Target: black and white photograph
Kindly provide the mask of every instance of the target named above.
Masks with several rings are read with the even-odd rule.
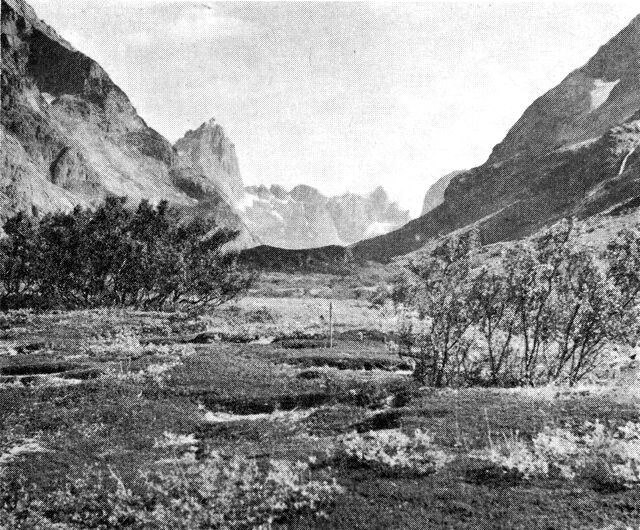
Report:
[[[0,229],[0,530],[640,530],[640,5],[637,0],[425,1],[1,0]]]

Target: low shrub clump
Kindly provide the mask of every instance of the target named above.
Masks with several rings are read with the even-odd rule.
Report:
[[[548,427],[534,437],[530,445],[518,437],[517,433],[500,444],[492,444],[489,449],[475,454],[509,471],[516,471],[526,479],[537,477],[553,477],[571,480],[578,479],[588,480],[599,488],[628,488],[640,486],[640,423],[629,422],[625,425],[614,430],[607,430],[603,424],[587,422],[581,432],[577,434],[563,428],[554,428]]]
[[[126,198],[110,197],[94,210],[77,207],[70,213],[53,213],[38,217],[19,213],[6,221],[2,227],[4,235],[0,240],[0,308],[70,309],[100,307],[133,307],[158,310],[190,310],[216,307],[245,293],[254,280],[254,275],[237,261],[237,253],[228,251],[228,244],[234,241],[239,232],[215,225],[213,221],[200,218],[184,219],[178,210],[170,208],[166,200],[155,206],[144,200],[136,209],[129,207]]]
[[[215,452],[203,459],[196,460],[193,452],[189,451],[184,455],[171,461],[164,461],[141,475],[130,488],[110,469],[89,468],[59,489],[46,494],[32,490],[29,485],[6,483],[8,487],[0,487],[0,518],[8,528],[33,529],[47,528],[66,529],[97,528],[114,529],[119,528],[152,529],[270,528],[274,522],[305,513],[323,514],[322,509],[331,504],[342,489],[334,480],[311,480],[308,464],[273,459],[261,467],[254,459],[237,456],[228,459]]]
[[[154,344],[152,343],[142,344],[137,334],[131,330],[123,329],[108,337],[100,336],[91,341],[88,346],[88,352],[90,356],[102,360],[130,358],[134,359],[145,356],[167,357],[174,358],[182,358],[193,354],[195,351],[192,345],[188,344]]]
[[[419,475],[426,475],[434,473],[443,468],[452,458],[433,444],[433,436],[416,428],[413,435],[408,435],[397,429],[371,431],[361,434],[354,432],[343,436],[339,439],[333,455],[334,459],[351,465],[371,467],[387,472],[406,472]]]

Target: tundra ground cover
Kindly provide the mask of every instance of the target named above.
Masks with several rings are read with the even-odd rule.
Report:
[[[628,528],[640,521],[640,492],[636,486],[602,489],[587,475],[566,479],[548,472],[526,476],[489,453],[517,431],[522,450],[535,453],[536,440],[549,429],[562,429],[574,436],[583,436],[585,422],[599,421],[610,434],[640,420],[640,396],[630,387],[583,386],[530,389],[431,389],[419,386],[381,342],[356,334],[338,335],[334,347],[287,347],[287,343],[193,342],[199,334],[243,322],[260,327],[258,334],[286,329],[286,319],[297,311],[296,319],[312,314],[315,298],[277,305],[250,299],[203,319],[158,313],[125,312],[13,313],[4,317],[0,372],[29,372],[0,384],[1,515],[4,528],[164,528],[160,513],[175,527],[177,519],[222,527],[327,528]],[[217,511],[210,498],[196,493],[205,487],[220,494],[219,474],[236,476],[238,487],[224,490],[234,500],[228,513]],[[91,368],[94,374],[71,384],[47,384],[54,376],[63,381],[67,367],[73,373]],[[365,329],[372,320],[357,321],[355,312],[343,331]],[[316,322],[300,320],[303,336],[314,337]],[[109,521],[103,507],[117,507],[119,520]],[[343,308],[358,308],[358,302],[347,301]],[[242,501],[240,492],[251,492],[250,499]]]

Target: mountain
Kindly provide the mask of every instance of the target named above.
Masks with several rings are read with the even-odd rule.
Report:
[[[423,201],[422,214],[423,216],[444,202],[444,194],[447,187],[453,178],[460,174],[464,173],[464,171],[454,171],[445,175],[439,179],[432,185],[428,189]]]
[[[572,72],[557,86],[536,100],[509,131],[484,164],[453,177],[446,189],[442,203],[396,231],[358,243],[352,247],[353,255],[362,260],[385,261],[416,250],[435,237],[472,225],[478,225],[483,243],[512,240],[526,236],[563,217],[574,216],[580,218],[636,206],[640,195],[640,64],[640,14],[623,30],[606,44],[582,67]]]
[[[191,173],[191,181],[201,182],[204,188],[209,187],[220,193],[230,205],[235,206],[243,199],[244,187],[234,146],[225,134],[223,128],[212,119],[195,130],[190,130],[174,144],[177,152],[177,167],[184,171]]]
[[[263,242],[288,248],[297,248],[350,243],[397,228],[408,221],[408,216],[379,189],[367,196],[351,194],[328,198],[309,186],[298,186],[288,192],[277,186],[244,188],[234,145],[221,126],[212,119],[186,134],[173,145],[140,117],[127,96],[111,79],[100,65],[73,47],[38,17],[32,8],[22,0],[2,0],[2,115],[0,119],[0,222],[17,211],[41,212],[72,209],[75,205],[93,206],[109,195],[129,196],[132,206],[143,198],[155,202],[166,199],[180,208],[184,216],[204,216],[241,231],[240,246],[251,246]]]
[[[329,198],[328,207],[342,241],[348,244],[367,238],[387,233],[409,222],[409,213],[405,210],[401,210],[398,204],[391,201],[383,187],[378,187],[372,192],[365,196],[349,193]]]
[[[269,188],[262,185],[247,187],[241,204],[238,209],[240,215],[253,234],[267,245],[289,249],[297,249],[349,244],[364,238],[385,233],[401,226],[409,220],[408,212],[401,210],[397,204],[391,201],[383,188],[378,188],[368,195],[359,195],[351,193],[333,197],[327,197],[311,186],[299,185],[288,191],[281,186],[273,185]]]
[[[165,199],[180,207],[185,215],[200,215],[214,218],[220,223],[242,230],[242,223],[231,207],[234,196],[242,186],[233,147],[218,125],[206,124],[196,131],[191,131],[174,147],[139,116],[127,96],[110,78],[100,65],[73,47],[37,17],[33,9],[22,0],[2,0],[1,22],[2,26],[2,114],[0,120],[1,159],[0,164],[0,221],[18,210],[37,211],[68,210],[75,205],[91,206],[109,195],[129,196],[133,203],[145,198],[155,202]]]
[[[639,75],[640,71],[639,55],[640,45],[640,14],[617,35],[606,44],[582,67],[572,72],[557,86],[536,100],[510,130],[504,140],[494,148],[488,162],[494,164],[518,156],[537,155],[565,146],[593,140],[602,136],[614,125],[622,122],[640,107]]]

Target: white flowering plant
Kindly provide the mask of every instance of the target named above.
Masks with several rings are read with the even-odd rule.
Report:
[[[407,472],[425,475],[432,474],[443,468],[453,458],[435,446],[433,436],[426,432],[416,429],[411,436],[397,429],[388,430],[372,431],[362,434],[355,432],[342,436],[339,440],[334,452],[333,457],[338,460],[353,464],[380,468],[385,471],[398,472]]]
[[[522,441],[517,433],[500,444],[491,444],[491,448],[474,454],[506,469],[519,471],[524,478],[559,476],[565,479],[587,479],[599,486],[616,486],[630,488],[640,486],[640,423],[628,422],[625,426],[607,430],[603,424],[597,421],[585,423],[581,434],[576,434],[567,429],[547,427],[534,437],[531,444]]]

